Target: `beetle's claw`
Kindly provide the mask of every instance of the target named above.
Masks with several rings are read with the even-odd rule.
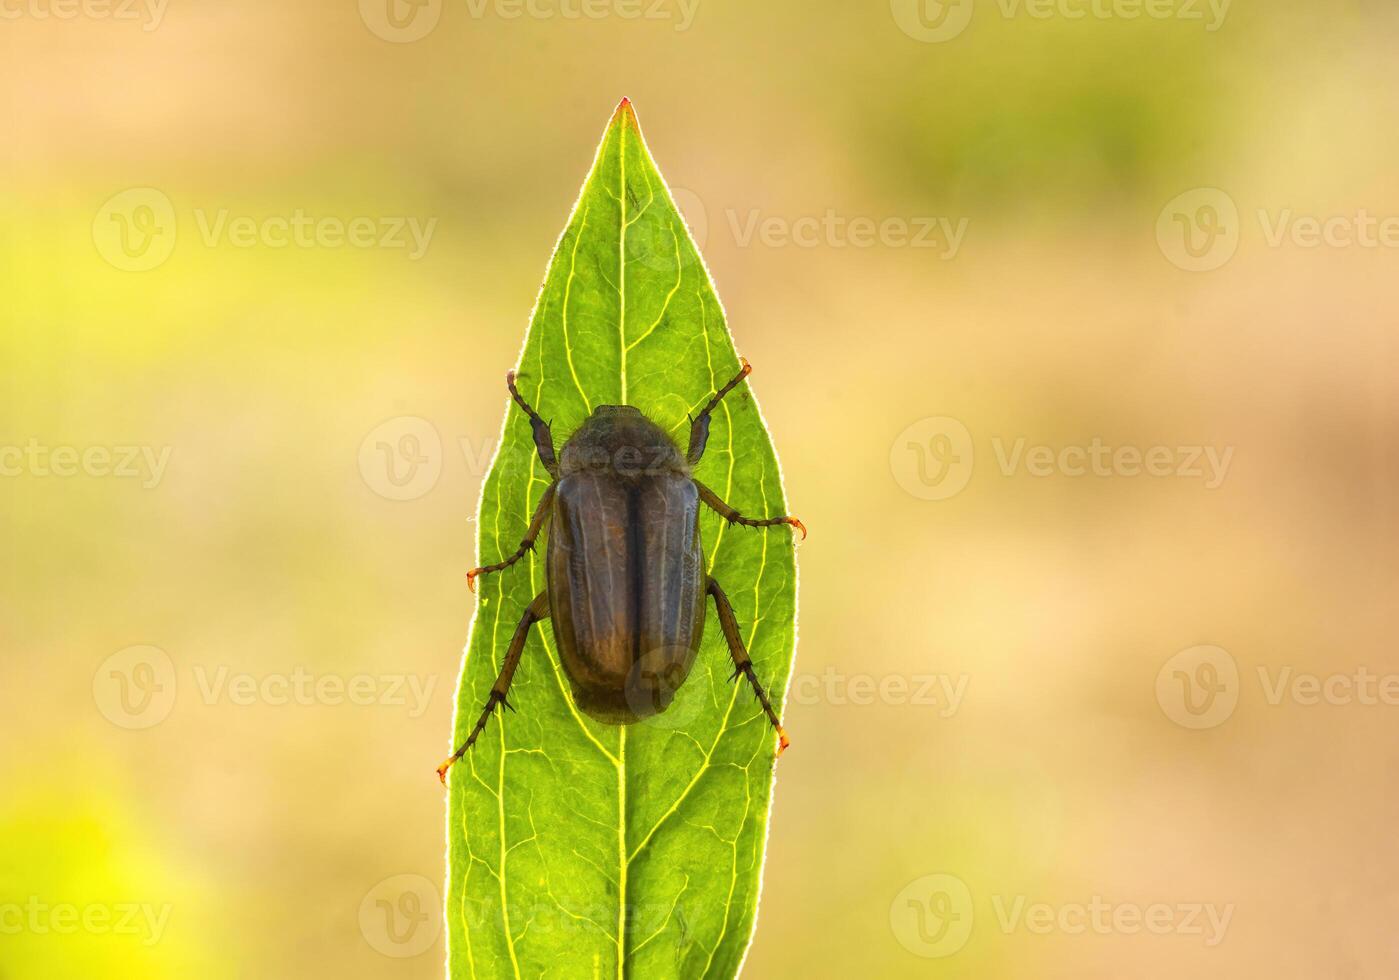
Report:
[[[741,367],[740,376],[745,377],[752,373],[751,363],[744,357],[740,357]]]
[[[448,759],[441,765],[436,770],[439,779],[443,786],[446,786],[446,782],[447,772],[455,762],[457,757],[453,756]]]
[[[785,522],[801,532],[801,540],[805,540],[807,536],[807,530],[801,521],[794,517],[787,517]]]
[[[779,725],[776,730],[779,736],[779,746],[775,757],[779,758],[784,753],[791,743],[783,727]]]
[[[476,590],[475,580],[481,575],[483,570],[480,568],[471,569],[467,574],[467,582],[469,590],[474,594]]]

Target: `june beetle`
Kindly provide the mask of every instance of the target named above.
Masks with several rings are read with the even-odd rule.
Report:
[[[796,517],[748,518],[691,475],[706,449],[712,411],[752,370],[745,359],[739,373],[715,393],[691,423],[688,450],[684,455],[666,432],[637,408],[623,405],[598,405],[556,456],[551,428],[520,394],[513,372],[506,376],[510,395],[529,420],[540,461],[552,478],[516,551],[500,562],[469,571],[471,589],[479,576],[505,570],[532,551],[538,537],[549,524],[545,589],[525,608],[479,719],[461,747],[437,770],[440,777],[474,744],[498,705],[510,706],[507,696],[533,624],[551,617],[561,661],[579,711],[606,724],[629,724],[665,711],[690,672],[702,642],[706,596],[712,597],[734,666],[733,680],[745,676],[779,738],[779,754],[790,742],[755,672],[726,593],[704,566],[699,518],[700,503],[709,506],[731,524],[753,527],[788,525],[807,533]]]

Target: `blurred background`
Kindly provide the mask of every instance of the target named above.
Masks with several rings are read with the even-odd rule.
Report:
[[[471,613],[475,502],[506,407],[501,377],[516,356],[542,274],[612,108],[626,94],[708,260],[784,464],[789,500],[813,533],[801,549],[800,637],[757,930],[746,976],[1381,978],[1399,971],[1393,823],[1399,812],[1399,659],[1394,646],[1399,474],[1399,185],[1395,173],[1399,14],[1386,2],[1052,0],[734,3],[730,0],[374,0],[300,3],[16,0],[0,10],[0,645],[0,978],[440,977],[444,795],[432,772],[449,743],[453,690]]]

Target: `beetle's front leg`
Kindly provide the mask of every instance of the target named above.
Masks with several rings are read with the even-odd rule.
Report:
[[[765,713],[779,737],[778,757],[791,744],[773,708],[766,693],[757,678],[750,657],[743,643],[733,609],[726,594],[714,578],[710,576],[707,581],[707,592],[714,600],[722,631],[727,642],[735,667],[731,680],[735,680],[741,673],[748,679]]]
[[[481,575],[503,570],[511,566],[534,548],[535,543],[550,515],[550,507],[557,484],[550,484],[537,507],[527,531],[516,552],[502,561],[488,566],[474,568],[467,573],[467,583],[470,590],[475,593],[475,579]]]
[[[747,360],[741,358],[741,370],[736,376],[714,394],[697,416],[691,422],[691,431],[687,456],[688,463],[692,466],[698,464],[704,453],[708,438],[711,414],[725,395],[741,382],[752,370]]]
[[[694,483],[702,500],[731,524],[738,524],[751,527],[766,527],[786,524],[800,530],[804,541],[807,532],[801,521],[795,517],[783,516],[761,519],[749,519],[723,501],[715,492],[695,479]]]
[[[523,654],[529,630],[534,623],[548,618],[550,614],[547,591],[540,593],[527,608],[518,625],[505,655],[501,670],[488,696],[483,712],[462,746],[436,770],[440,779],[445,786],[447,770],[469,750],[484,729],[490,716],[497,706],[503,704],[513,710],[507,699],[512,680]]]
[[[540,460],[551,475],[557,478],[558,472],[556,456],[550,427],[524,399],[519,392],[515,384],[515,372],[511,371],[507,373],[507,387],[513,399],[527,415],[531,425],[533,437]]]

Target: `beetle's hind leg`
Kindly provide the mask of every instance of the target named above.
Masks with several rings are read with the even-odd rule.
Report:
[[[539,594],[528,606],[517,627],[503,661],[502,667],[488,697],[481,716],[460,748],[436,770],[440,779],[445,786],[447,770],[470,749],[484,729],[491,715],[497,706],[502,704],[514,710],[506,699],[516,670],[521,660],[530,628],[537,622],[550,616],[547,591]]]
[[[721,400],[751,372],[751,367],[746,359],[741,359],[742,366],[739,373],[713,395],[700,412],[691,422],[691,431],[687,456],[688,463],[692,466],[697,464],[703,456],[708,438],[711,413],[719,404]]]
[[[515,384],[515,371],[507,372],[507,387],[513,399],[526,414],[530,422],[537,451],[541,461],[550,475],[557,476],[557,463],[550,424],[545,422],[520,394]]]
[[[807,533],[805,527],[799,519],[791,516],[782,516],[760,519],[752,519],[744,516],[721,499],[715,492],[695,479],[694,483],[702,500],[731,524],[737,524],[750,527],[764,527],[788,524],[800,531],[804,541]]]
[[[467,585],[474,593],[476,578],[483,574],[504,570],[518,561],[527,553],[533,550],[536,541],[551,513],[550,507],[557,484],[550,484],[540,501],[525,535],[515,553],[502,561],[488,566],[474,568],[467,573]]]
[[[744,675],[752,686],[763,709],[779,738],[778,757],[790,745],[790,741],[774,710],[766,693],[756,676],[751,659],[741,638],[737,621],[729,599],[714,577],[708,577],[707,582],[707,592],[713,598],[719,618],[721,629],[727,642],[735,667],[731,680],[736,680],[740,674]]]

